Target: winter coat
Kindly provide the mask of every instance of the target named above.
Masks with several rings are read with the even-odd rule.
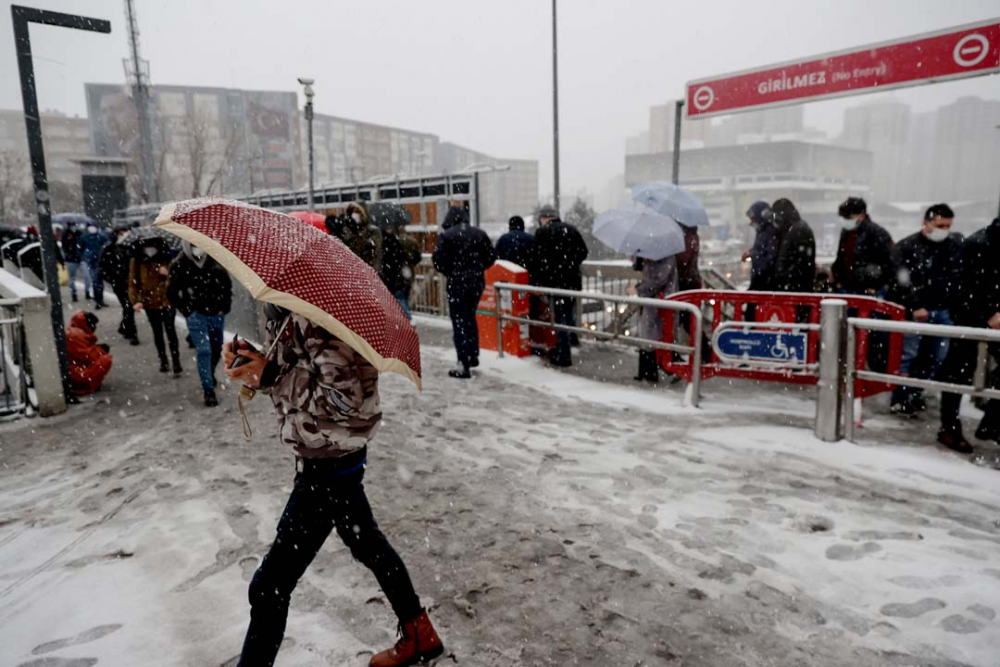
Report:
[[[128,287],[130,263],[133,256],[133,250],[131,244],[111,243],[103,250],[100,261],[100,267],[102,278],[111,284],[113,290],[117,292],[122,291],[127,291]]]
[[[588,250],[585,242],[576,227],[557,218],[537,230],[528,255],[528,269],[532,285],[571,290],[582,290],[581,265],[588,255]]]
[[[211,257],[203,256],[199,262],[186,246],[184,250],[171,264],[167,287],[167,297],[171,305],[185,317],[195,313],[213,316],[220,314],[226,314],[230,311],[232,299],[232,283],[228,272]]]
[[[534,235],[526,231],[513,229],[500,237],[495,247],[498,259],[508,261],[525,268],[534,239]]]
[[[962,238],[954,233],[942,242],[931,241],[920,231],[903,239],[893,248],[892,255],[894,280],[891,284],[887,299],[906,307],[910,315],[917,310],[949,310],[957,304],[962,292]]]
[[[161,241],[160,243],[137,243],[130,265],[129,276],[129,301],[133,304],[142,303],[144,308],[154,310],[170,308],[170,302],[167,295],[168,275],[163,275],[160,270],[169,269],[170,261],[170,255],[166,248],[166,244]],[[149,245],[156,245],[160,252],[151,258],[146,256],[141,250]]]
[[[678,289],[682,291],[700,289],[704,286],[699,270],[700,240],[697,227],[680,226],[684,233],[685,249],[676,256],[678,272]]]
[[[886,230],[866,216],[855,230],[841,232],[837,257],[831,268],[834,283],[837,288],[849,294],[873,295],[882,293],[892,279],[892,238]]]
[[[61,244],[63,256],[66,263],[77,263],[81,262],[81,252],[78,243],[82,235],[75,228],[67,228],[64,232],[61,238]]]
[[[421,261],[422,255],[417,242],[405,232],[395,233],[387,233],[382,236],[382,258],[379,269],[379,275],[383,282],[391,293],[403,292],[408,295],[414,282],[415,268]]]
[[[93,265],[97,265],[99,263],[103,249],[109,242],[107,235],[100,231],[92,233],[89,232],[80,237],[77,243],[77,247],[80,253],[80,261]]]
[[[372,229],[369,225],[368,216],[363,207],[355,205],[349,205],[346,214],[340,218],[340,224],[333,227],[332,232],[339,239],[357,256],[370,266],[377,268],[377,250],[376,243],[372,236]],[[357,223],[350,215],[355,212],[359,213],[362,219]]]
[[[268,322],[268,345],[278,338],[261,378],[261,389],[271,397],[280,426],[280,440],[291,447],[300,458],[327,458],[338,457],[360,449],[374,436],[382,417],[378,389],[378,371],[345,343],[325,329],[298,315],[292,315],[282,332],[276,331],[285,320]]]
[[[751,264],[751,278],[749,291],[771,291],[774,280],[774,275],[779,243],[778,230],[772,222],[763,222],[758,224],[753,245],[750,250]]]
[[[1000,218],[996,218],[990,225],[974,233],[965,240],[962,249],[962,266],[963,284],[958,300],[958,307],[954,309],[956,325],[978,327],[986,327],[989,320],[1000,311]]]
[[[83,311],[79,311],[72,316],[66,331],[66,348],[69,367],[70,386],[75,395],[84,395],[96,392],[111,369],[113,361],[112,355],[97,343],[97,338]]]
[[[451,208],[442,226],[444,230],[438,237],[433,256],[433,262],[436,269],[447,277],[447,289],[449,295],[455,297],[473,294],[481,294],[485,286],[484,272],[493,265],[496,259],[496,254],[487,234],[481,229],[471,226],[464,212],[457,208]]]
[[[797,217],[778,225],[778,247],[772,291],[813,293],[815,274],[815,240],[812,230],[805,221]]]
[[[642,278],[636,287],[638,297],[648,298],[664,298],[678,291],[678,273],[676,256],[672,256],[659,260],[641,259],[637,264],[641,270]],[[639,328],[640,336],[645,339],[656,340],[662,340],[663,326],[660,309],[643,307],[640,315]]]

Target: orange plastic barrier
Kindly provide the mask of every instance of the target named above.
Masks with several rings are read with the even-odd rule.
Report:
[[[492,288],[494,284],[499,282],[529,285],[527,270],[511,262],[500,260],[485,272],[486,287],[477,308],[477,321],[479,332],[480,349],[498,350],[498,343],[496,291]],[[530,356],[530,345],[527,324],[505,321],[503,325],[503,353],[518,357]],[[501,295],[502,302],[500,306],[502,314],[527,319],[529,311],[529,298],[527,293],[504,291]]]
[[[704,311],[706,306],[712,310],[711,322],[705,322],[704,333],[708,342],[726,314],[728,321],[744,322],[747,311],[754,313],[751,321],[820,324],[820,303],[825,299],[834,298],[846,300],[850,317],[877,318],[899,321],[905,319],[905,307],[873,297],[848,295],[705,290],[692,290],[671,295],[668,299],[694,304]],[[721,363],[716,354],[704,345],[701,378],[706,379],[714,376],[809,385],[818,384],[818,373],[785,368],[740,367]],[[673,352],[660,350],[657,354],[658,362],[664,370],[690,381],[693,369],[689,363],[675,359]],[[898,374],[902,353],[902,334],[890,334],[888,340],[887,373]],[[894,385],[869,381],[858,380],[855,396],[861,398],[892,390]],[[806,364],[817,364],[819,352],[819,331],[807,331]],[[858,332],[857,370],[867,368],[869,332],[862,330]],[[676,331],[673,311],[662,312],[664,323],[664,342],[675,343]]]

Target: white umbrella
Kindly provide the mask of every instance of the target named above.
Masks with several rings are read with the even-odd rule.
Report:
[[[633,198],[636,202],[643,204],[660,214],[667,216],[688,227],[709,226],[710,224],[704,205],[698,197],[678,186],[667,182],[652,182],[637,185],[632,188]]]
[[[618,252],[632,256],[637,256],[652,260],[659,260],[682,252],[685,247],[684,233],[678,224],[672,219],[648,210],[638,209],[612,209],[599,214],[594,222],[593,233],[596,238]]]

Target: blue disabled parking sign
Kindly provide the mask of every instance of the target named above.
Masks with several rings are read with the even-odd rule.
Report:
[[[773,331],[743,331],[736,329],[721,331],[717,338],[718,351],[724,356],[739,359],[779,362],[786,361],[796,363],[804,363],[807,338],[805,334]]]

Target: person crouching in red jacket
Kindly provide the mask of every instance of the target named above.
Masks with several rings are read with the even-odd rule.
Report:
[[[112,367],[113,359],[106,344],[98,344],[95,332],[99,321],[96,315],[90,312],[79,311],[72,316],[66,331],[66,341],[71,390],[78,396],[94,393],[98,390]]]

